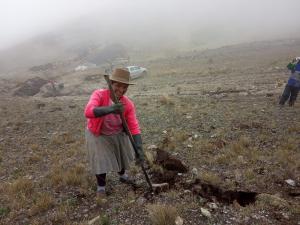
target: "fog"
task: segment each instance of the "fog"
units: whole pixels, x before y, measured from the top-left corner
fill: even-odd
[[[299,37],[300,31],[299,15],[300,0],[166,0],[162,1],[154,0],[150,1],[145,0],[44,0],[0,0],[0,49],[4,49],[31,39],[39,35],[50,34],[55,36],[57,40],[65,41],[69,44],[73,43],[94,41],[103,42],[115,42],[126,43],[130,46],[154,45],[158,43],[168,46],[210,46],[235,43],[245,41],[252,41],[268,39],[289,38]]]

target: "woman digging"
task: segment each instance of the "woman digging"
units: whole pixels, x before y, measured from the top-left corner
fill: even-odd
[[[105,199],[106,193],[106,173],[113,171],[118,172],[120,182],[131,184],[134,182],[128,175],[126,171],[136,155],[137,159],[141,162],[143,161],[143,155],[141,134],[138,119],[137,121],[134,104],[125,94],[129,86],[134,84],[130,82],[130,74],[126,69],[116,68],[110,77],[112,88],[120,103],[114,104],[112,100],[113,96],[109,89],[100,89],[93,92],[85,108],[85,116],[87,119],[87,128],[85,133],[86,139],[86,144],[88,152],[88,156],[91,172],[96,175],[97,185],[97,195],[98,199]],[[123,114],[128,126],[129,130],[132,135],[139,154],[135,154],[131,143],[123,128],[120,114]]]

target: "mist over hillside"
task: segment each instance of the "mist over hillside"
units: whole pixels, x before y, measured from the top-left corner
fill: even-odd
[[[57,18],[57,22],[49,26],[48,30],[41,28],[40,32],[32,33],[30,38],[21,35],[18,43],[9,47],[0,46],[0,72],[5,72],[25,69],[32,66],[53,62],[74,60],[92,50],[97,51],[112,44],[119,44],[129,52],[143,52],[150,55],[162,55],[169,52],[178,52],[194,50],[199,50],[246,42],[251,42],[263,40],[294,39],[300,37],[300,25],[294,22],[299,17],[294,13],[298,1],[291,0],[287,2],[279,1],[275,3],[268,0],[263,2],[255,1],[248,3],[242,1],[230,0],[225,3],[215,0],[211,2],[205,1],[200,3],[190,0],[185,2],[181,1],[166,1],[162,3],[157,1],[126,2],[114,1],[114,4],[106,2],[92,10],[93,5],[89,6],[87,2],[85,8],[90,10],[83,13],[79,13],[76,19],[74,15],[67,20]]]

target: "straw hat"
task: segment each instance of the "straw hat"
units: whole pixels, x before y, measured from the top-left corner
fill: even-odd
[[[113,72],[111,76],[110,75],[110,80],[113,81],[114,81],[130,85],[134,85],[136,83],[131,83],[130,81],[131,77],[130,79],[130,73],[127,69],[121,68],[116,68]]]

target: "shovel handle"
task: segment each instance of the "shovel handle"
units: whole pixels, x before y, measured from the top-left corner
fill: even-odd
[[[125,131],[129,138],[134,150],[136,155],[138,155],[138,151],[135,143],[131,133],[130,132],[127,123],[123,114],[124,113],[120,113],[121,120]],[[116,96],[115,92],[113,90],[111,82],[109,78],[109,75],[104,75],[104,77],[108,85],[109,89],[112,94],[113,95],[111,95],[113,99],[112,99],[115,104],[119,103],[119,101],[117,97]],[[147,182],[150,188],[151,192],[153,192],[153,187],[148,175],[144,167],[143,163],[140,163],[140,165],[145,176]]]

